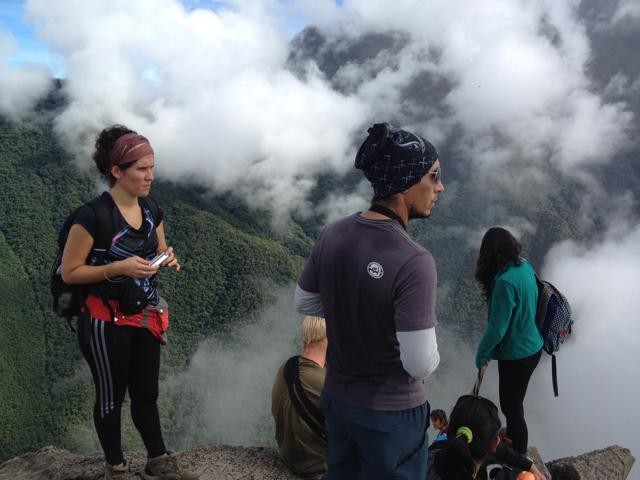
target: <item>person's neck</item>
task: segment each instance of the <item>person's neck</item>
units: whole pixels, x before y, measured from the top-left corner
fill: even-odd
[[[386,208],[392,211],[399,216],[405,226],[408,224],[409,214],[408,210],[405,204],[398,196],[391,197],[393,198],[382,200],[376,200],[371,203],[376,204]],[[391,218],[383,214],[369,210],[368,210],[360,214],[365,218],[372,220],[383,220]]]
[[[130,195],[130,194],[117,184],[111,188],[110,193],[113,200],[119,208],[123,209],[132,208],[138,205],[138,197]]]
[[[313,361],[322,367],[324,367],[326,362],[326,347],[323,348],[321,345],[312,344],[303,349],[302,356],[308,359]]]

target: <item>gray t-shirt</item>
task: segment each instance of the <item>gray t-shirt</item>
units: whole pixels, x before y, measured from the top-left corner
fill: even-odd
[[[436,326],[435,303],[437,278],[435,264],[432,255],[409,236],[396,221],[368,220],[356,213],[327,226],[322,231],[301,274],[298,284],[303,290],[320,294],[326,319],[328,342],[327,369],[325,388],[329,394],[346,403],[376,410],[402,410],[416,407],[426,402],[423,381],[412,379],[402,366],[396,332],[408,332],[430,328]]]

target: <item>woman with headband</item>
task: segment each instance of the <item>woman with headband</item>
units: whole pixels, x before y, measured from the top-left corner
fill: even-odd
[[[166,246],[163,213],[149,194],[154,177],[154,151],[146,138],[120,124],[102,130],[96,139],[93,159],[99,171],[109,182],[110,190],[79,209],[73,219],[64,250],[61,267],[62,280],[69,285],[86,285],[87,294],[78,325],[78,338],[81,350],[90,367],[96,392],[93,416],[97,434],[105,455],[105,479],[125,479],[130,466],[123,455],[121,440],[121,407],[127,390],[130,398],[132,419],[144,442],[149,460],[140,475],[143,479],[198,479],[196,475],[182,469],[177,457],[166,449],[162,434],[157,404],[161,344],[166,343],[165,334],[168,327],[168,306],[157,291],[157,273],[160,267],[180,270],[180,265],[171,247]],[[95,249],[95,242],[106,231],[110,237],[107,250]],[[162,252],[166,255],[154,262],[154,258]]]
[[[466,395],[459,398],[450,415],[447,440],[436,442],[429,448],[429,480],[450,480],[489,479],[500,480],[517,479],[522,472],[532,473],[536,480],[541,480],[545,478],[532,461],[516,452],[500,441],[499,432],[501,425],[497,407],[489,400],[478,396]]]

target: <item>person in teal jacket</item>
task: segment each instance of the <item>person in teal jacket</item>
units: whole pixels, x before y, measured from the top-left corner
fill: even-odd
[[[480,284],[483,296],[488,304],[488,324],[476,353],[476,367],[481,368],[493,359],[498,360],[499,378],[499,396],[501,409],[506,418],[507,428],[507,436],[512,440],[514,449],[521,453],[527,453],[528,433],[523,404],[530,378],[540,359],[543,341],[535,323],[538,295],[538,290],[534,271],[528,261],[520,256],[522,249],[521,244],[507,229],[492,226],[485,234],[482,241],[476,267],[475,278]]]

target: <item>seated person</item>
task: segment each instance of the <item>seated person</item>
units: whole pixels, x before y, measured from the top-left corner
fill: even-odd
[[[325,460],[326,441],[323,416],[320,405],[320,395],[324,385],[325,375],[325,364],[327,344],[325,320],[321,317],[307,316],[303,321],[301,334],[303,346],[302,356],[293,356],[281,366],[276,376],[272,391],[272,412],[276,427],[275,436],[281,456],[286,465],[296,474],[320,479],[326,469]]]
[[[485,479],[514,480],[521,471],[531,471],[537,480],[541,480],[545,478],[532,461],[500,442],[499,432],[501,425],[497,407],[490,400],[477,396],[465,395],[460,397],[450,415],[447,440],[434,442],[429,450],[429,480],[450,480]]]
[[[434,429],[438,432],[436,437],[433,443],[448,439],[447,438],[447,434],[448,422],[446,413],[440,409],[435,409],[430,414],[431,424]]]

